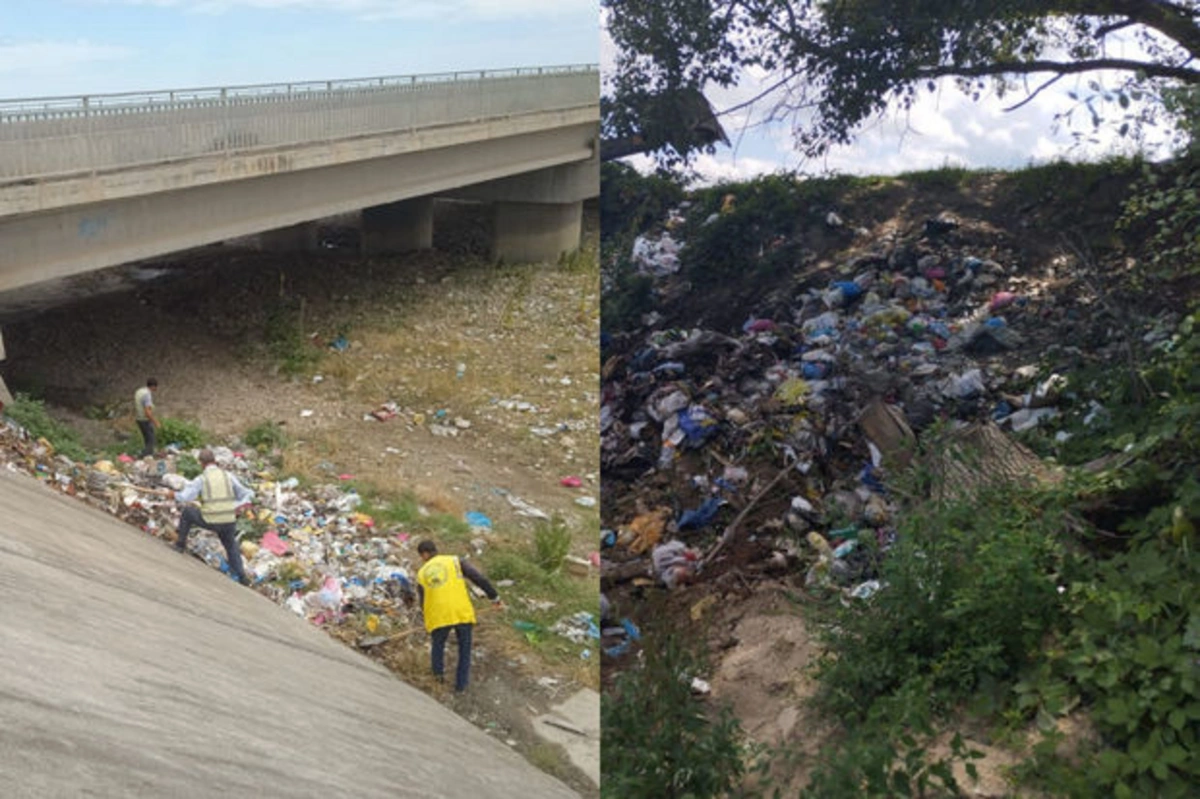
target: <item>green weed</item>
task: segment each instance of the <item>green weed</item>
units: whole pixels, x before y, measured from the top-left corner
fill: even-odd
[[[283,428],[279,423],[272,421],[264,421],[249,429],[243,436],[244,443],[260,452],[268,452],[285,448],[288,443],[288,437]]]
[[[67,426],[49,415],[42,401],[34,399],[26,393],[17,393],[12,403],[5,408],[5,413],[14,421],[21,425],[34,438],[45,438],[57,453],[77,461],[87,461],[90,455],[82,445],[77,434]]]
[[[539,522],[535,528],[533,542],[533,561],[547,573],[559,573],[570,550],[572,537],[570,531],[560,516],[556,516],[548,522]]]
[[[677,637],[664,630],[649,630],[646,638],[655,644],[646,648],[644,664],[619,675],[602,702],[602,750],[604,754],[604,777],[601,784],[601,796],[616,799],[706,799],[728,795],[740,783],[746,771],[746,750],[738,722],[726,708],[714,714],[691,694],[691,678],[702,675],[702,660]]]
[[[180,419],[170,417],[162,419],[162,428],[158,431],[157,439],[158,443],[164,445],[174,444],[182,449],[194,449],[205,446],[211,440],[211,436],[202,429],[198,424]]]

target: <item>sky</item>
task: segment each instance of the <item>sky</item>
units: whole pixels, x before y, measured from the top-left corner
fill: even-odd
[[[209,87],[530,66],[595,63],[599,60],[598,0],[4,0],[0,28],[0,99]]]
[[[720,117],[733,146],[698,156],[692,165],[702,185],[728,180],[740,180],[784,170],[812,174],[891,175],[946,166],[1009,169],[1059,160],[1092,160],[1113,154],[1134,152],[1130,144],[1109,127],[1098,132],[1099,143],[1077,147],[1072,130],[1092,134],[1091,127],[1056,126],[1054,117],[1078,104],[1067,93],[1082,88],[1092,76],[1062,79],[1019,110],[1005,111],[1024,96],[1012,94],[1003,99],[987,94],[976,103],[958,90],[949,79],[941,81],[935,94],[923,93],[916,105],[905,113],[895,108],[861,130],[852,145],[836,147],[819,160],[806,160],[794,149],[789,123],[756,124],[769,109],[769,101]],[[773,82],[766,74],[746,72],[735,89],[708,88],[706,95],[717,113],[752,99]],[[609,36],[602,30],[600,64],[603,73],[615,64],[616,47]],[[626,160],[643,172],[654,168],[654,161],[646,156],[636,156]],[[1135,57],[1133,44],[1128,53],[1114,52],[1114,56]],[[1031,89],[1040,85],[1036,77],[1031,80]],[[1100,76],[1114,84],[1112,76]]]

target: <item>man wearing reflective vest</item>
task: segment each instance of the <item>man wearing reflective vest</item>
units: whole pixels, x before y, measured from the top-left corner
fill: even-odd
[[[431,664],[433,673],[439,681],[444,679],[444,650],[450,631],[454,630],[458,651],[455,690],[461,694],[468,687],[472,637],[472,629],[476,621],[474,609],[464,579],[469,579],[482,590],[497,607],[501,606],[497,592],[487,579],[469,564],[455,556],[438,555],[436,544],[426,539],[418,544],[418,554],[424,562],[417,575],[418,586],[426,630],[431,634]]]
[[[199,499],[200,507],[189,504],[183,508],[177,531],[176,551],[186,552],[186,541],[192,527],[196,526],[213,531],[218,535],[226,551],[230,572],[243,585],[251,584],[244,571],[240,550],[236,538],[236,509],[254,499],[254,493],[242,485],[235,476],[217,466],[212,451],[206,448],[199,453],[198,459],[203,472],[174,494],[175,501],[191,503]]]

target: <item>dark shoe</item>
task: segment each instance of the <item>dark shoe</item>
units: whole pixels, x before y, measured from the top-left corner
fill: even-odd
[[[241,585],[249,587],[252,586],[252,581],[247,577],[241,577],[238,581]]]

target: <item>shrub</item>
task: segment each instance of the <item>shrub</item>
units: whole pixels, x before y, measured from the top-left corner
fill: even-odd
[[[1200,562],[1185,549],[1149,536],[1127,552],[1101,564],[1098,579],[1072,588],[1072,611],[1076,621],[1055,664],[1089,704],[1092,718],[1106,743],[1088,770],[1098,795],[1188,797],[1200,780],[1200,603],[1194,589],[1200,579]]]
[[[49,415],[42,401],[36,400],[24,393],[18,393],[11,404],[5,407],[5,412],[9,417],[20,425],[34,438],[43,438],[50,443],[56,452],[76,461],[86,461],[90,456],[80,442],[75,432]]]
[[[1012,486],[979,492],[969,501],[946,503],[929,502],[910,509],[898,528],[898,541],[882,562],[880,573],[887,586],[868,601],[839,607],[823,635],[830,653],[820,666],[824,704],[837,714],[865,720],[877,701],[900,692],[915,681],[927,681],[927,689],[919,692],[934,710],[945,709],[986,683],[1011,682],[1037,654],[1044,635],[1062,626],[1065,606],[1057,589],[1069,564],[1062,541],[1062,513],[1042,504],[1037,496]]]
[[[571,533],[561,518],[556,515],[548,522],[539,522],[535,529],[533,544],[533,560],[541,569],[549,573],[556,573],[560,571],[571,546]]]
[[[195,423],[175,418],[163,418],[161,428],[158,432],[158,442],[164,445],[174,444],[182,449],[195,449],[203,446],[209,441],[209,436]]]
[[[176,472],[190,480],[199,475],[202,471],[199,461],[194,457],[187,453],[177,456],[175,463]]]
[[[271,356],[278,362],[280,371],[286,375],[292,376],[304,373],[315,365],[322,355],[307,342],[303,327],[304,303],[302,298],[276,301],[267,311],[264,332],[264,341]]]
[[[604,776],[600,795],[614,799],[706,799],[725,795],[739,783],[745,771],[744,756],[747,751],[741,742],[738,722],[726,708],[713,717],[691,694],[690,682],[698,673],[702,662],[674,636],[660,630],[650,632],[646,638],[656,643],[645,650],[645,665],[618,676],[602,703],[602,748],[604,752]]]
[[[280,424],[272,421],[264,421],[249,429],[243,437],[246,445],[262,452],[267,452],[277,449],[282,449],[288,444],[288,437]]]

